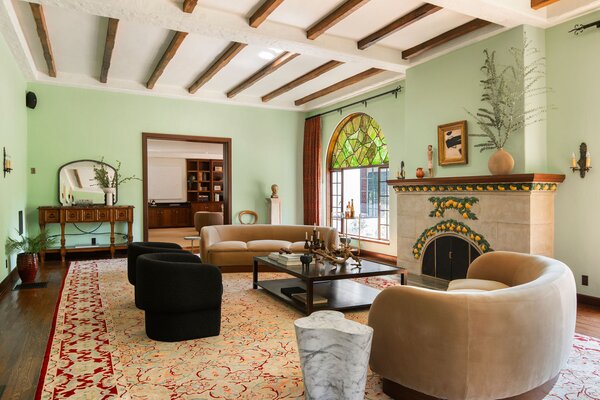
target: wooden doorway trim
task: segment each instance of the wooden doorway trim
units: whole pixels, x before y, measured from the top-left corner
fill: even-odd
[[[223,162],[226,169],[224,174],[225,178],[223,195],[224,211],[223,209],[224,224],[231,224],[232,212],[232,139],[230,138],[183,135],[152,133],[142,132],[142,152],[143,174],[143,231],[144,241],[148,241],[148,140],[161,140],[210,143],[219,143],[223,145]]]

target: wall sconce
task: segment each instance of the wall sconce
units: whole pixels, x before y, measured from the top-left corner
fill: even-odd
[[[583,141],[580,146],[579,153],[580,151],[580,156],[579,160],[576,160],[575,153],[572,153],[571,168],[573,172],[579,171],[581,178],[584,178],[586,174],[591,168],[591,156],[587,148],[587,144]]]
[[[12,164],[10,156],[6,153],[6,149],[4,147],[3,149],[3,167],[4,177],[6,177],[6,174],[11,172],[12,170]]]

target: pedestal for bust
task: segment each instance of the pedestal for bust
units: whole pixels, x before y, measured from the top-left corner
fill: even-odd
[[[282,223],[282,219],[281,198],[267,198],[268,206],[268,223],[274,225],[279,225]]]
[[[346,319],[341,312],[333,311],[317,311],[307,317],[296,320],[294,324],[296,333],[301,364],[304,379],[306,399],[330,399],[363,400],[364,396],[373,331],[371,327]]]

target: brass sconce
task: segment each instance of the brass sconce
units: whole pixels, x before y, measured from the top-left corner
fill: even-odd
[[[6,174],[12,172],[12,164],[10,156],[6,153],[6,149],[4,147],[3,150],[3,167],[4,177],[6,177]]]
[[[586,174],[591,168],[591,156],[587,148],[587,144],[584,142],[582,142],[579,149],[580,155],[579,160],[576,160],[575,153],[572,153],[571,168],[573,172],[579,171],[581,178],[584,178]]]

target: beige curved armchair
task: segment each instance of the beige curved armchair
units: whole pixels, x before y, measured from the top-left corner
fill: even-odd
[[[463,289],[444,292],[406,286],[388,288],[381,292],[374,301],[369,314],[369,325],[375,329],[370,362],[372,370],[384,378],[384,391],[394,397],[410,398],[475,399],[479,400],[512,398],[526,393],[529,398],[542,398],[553,385],[570,352],[575,327],[576,307],[576,289],[572,272],[565,264],[547,257],[497,251],[480,256],[470,266],[467,277],[459,286]],[[497,281],[509,287],[496,290],[480,290],[481,282],[472,279]],[[470,290],[469,283],[475,283]]]

